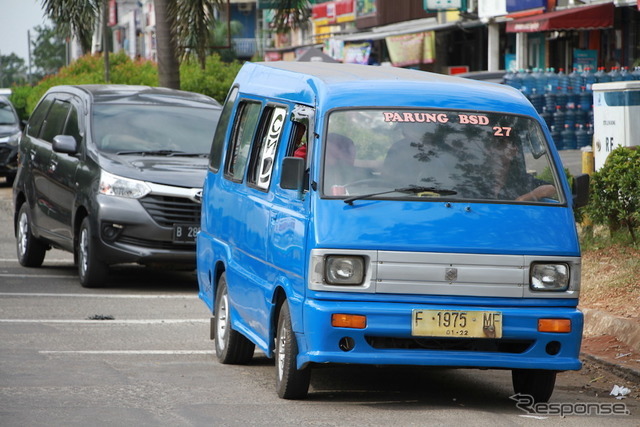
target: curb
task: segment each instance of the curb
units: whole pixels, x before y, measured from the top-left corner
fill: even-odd
[[[581,356],[590,361],[598,364],[612,373],[626,380],[637,383],[640,383],[640,370],[639,370],[614,363],[597,356],[585,353],[580,353],[580,357]]]
[[[615,316],[605,312],[587,308],[580,308],[584,316],[584,336],[614,335],[620,341],[631,347],[635,351],[640,352],[640,321]]]

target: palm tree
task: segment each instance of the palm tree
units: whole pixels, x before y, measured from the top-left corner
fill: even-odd
[[[210,28],[213,23],[214,9],[225,5],[227,0],[154,0],[156,19],[156,39],[159,82],[161,86],[180,89],[179,60],[195,54],[203,67],[207,55],[210,39]],[[47,15],[59,29],[64,37],[76,36],[80,42],[83,53],[89,52],[91,48],[91,39],[104,4],[106,9],[106,0],[41,0]],[[274,18],[274,25],[277,31],[281,32],[306,25],[309,17],[309,0],[273,0],[277,11]],[[105,62],[109,59],[105,54]]]

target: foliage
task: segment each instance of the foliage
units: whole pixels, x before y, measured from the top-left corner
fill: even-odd
[[[176,0],[168,3],[168,13],[179,18],[174,21],[172,32],[176,37],[177,41],[177,57],[184,61],[194,53],[204,69],[209,43],[210,34],[209,36],[210,27],[213,23],[214,11],[214,3],[210,0]]]
[[[588,215],[594,223],[608,226],[612,234],[625,226],[633,242],[637,242],[635,232],[640,225],[640,151],[627,147],[618,147],[611,152],[602,168],[593,174],[591,180],[591,191],[590,202],[588,206]]]
[[[7,55],[0,55],[0,87],[9,87],[13,85],[26,83],[26,71],[25,61],[14,53]]]
[[[183,90],[205,94],[212,97],[221,103],[224,101],[235,77],[242,65],[240,62],[236,61],[229,63],[222,62],[220,55],[214,54],[207,57],[204,70],[193,60],[184,62],[181,66],[180,70],[181,78],[181,89]]]
[[[31,113],[39,100],[49,88],[59,85],[72,84],[105,84],[102,54],[98,55],[85,55],[66,67],[61,68],[57,74],[49,76],[40,81],[27,95],[25,103],[25,111],[27,115]],[[110,54],[111,71],[110,84],[131,84],[157,86],[158,82],[157,70],[155,64],[150,61],[132,61],[123,51],[116,54]]]
[[[102,0],[41,0],[42,4],[47,15],[55,25],[57,30],[62,37],[69,38],[76,36],[80,43],[83,52],[89,52],[91,48],[91,43],[94,29],[99,21]]]
[[[28,85],[22,86],[14,86],[12,89],[12,93],[9,99],[15,108],[18,115],[21,120],[25,120],[29,117],[29,113],[27,113],[27,100],[29,96],[33,89],[32,87]]]
[[[66,59],[66,53],[64,40],[55,29],[45,26],[35,26],[36,38],[32,43],[33,47],[33,63],[39,70],[40,74],[39,79],[44,76],[56,73],[59,69],[65,65]]]

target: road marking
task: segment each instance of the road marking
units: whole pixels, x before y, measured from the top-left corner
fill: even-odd
[[[0,292],[0,297],[48,297],[91,298],[134,299],[198,299],[198,294],[178,294],[174,295],[162,294],[155,295],[137,294],[75,294],[53,293],[4,293]]]
[[[15,278],[30,278],[63,279],[76,279],[79,277],[76,275],[55,275],[23,274],[12,274],[0,273],[0,277]]]
[[[108,354],[141,355],[207,355],[216,353],[212,350],[115,350],[93,351],[86,350],[84,351],[67,351],[44,350],[37,352],[41,354]]]
[[[106,320],[72,319],[0,319],[0,323],[28,323],[67,324],[103,324],[107,325],[120,324],[168,324],[191,323],[210,323],[210,318],[199,318],[197,319],[127,319],[119,320],[115,319],[111,320]]]
[[[45,263],[42,266],[42,268],[46,268],[47,265],[54,264],[73,264],[73,259],[47,259]],[[19,263],[17,259],[15,258],[0,258],[0,262],[4,262]]]

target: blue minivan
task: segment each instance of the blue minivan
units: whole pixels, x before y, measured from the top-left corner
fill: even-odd
[[[579,355],[584,317],[577,308],[580,288],[581,257],[573,210],[587,201],[588,176],[575,177],[570,186],[546,125],[522,93],[506,86],[399,68],[323,63],[270,62],[244,64],[228,94],[214,138],[203,192],[201,229],[197,237],[197,269],[200,297],[213,313],[210,331],[220,363],[243,364],[251,361],[256,346],[276,362],[276,391],[281,398],[298,399],[307,396],[312,366],[329,363],[511,369],[514,391],[544,402],[552,395],[557,371],[581,369]]]

